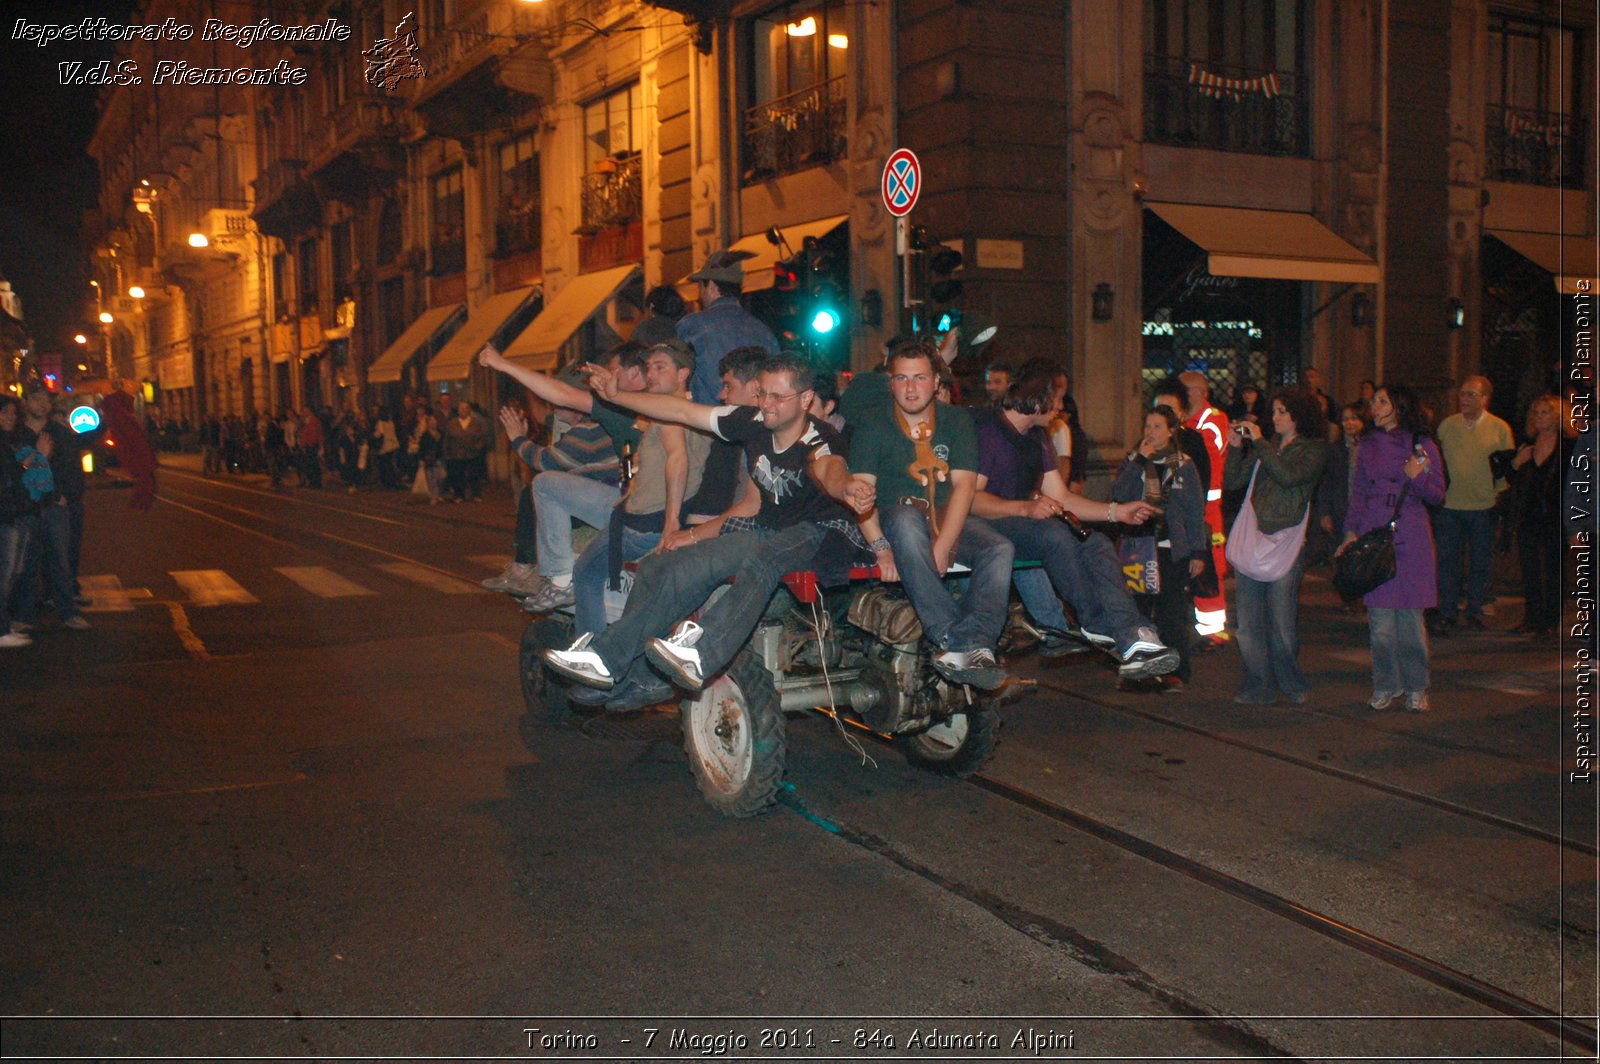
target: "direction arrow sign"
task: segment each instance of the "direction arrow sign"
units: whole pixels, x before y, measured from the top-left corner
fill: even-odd
[[[101,417],[97,410],[90,406],[80,406],[73,409],[68,416],[68,423],[73,430],[80,434],[91,432],[98,428],[101,422]]]
[[[900,148],[893,152],[886,162],[881,181],[882,198],[889,213],[896,218],[904,217],[914,208],[920,195],[922,180],[920,164],[916,156],[910,149]]]

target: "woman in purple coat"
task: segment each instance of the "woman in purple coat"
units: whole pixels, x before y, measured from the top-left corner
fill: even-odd
[[[1374,429],[1364,437],[1357,454],[1341,552],[1360,535],[1392,520],[1403,485],[1409,485],[1395,527],[1396,576],[1363,597],[1368,610],[1374,692],[1369,704],[1375,709],[1384,710],[1404,695],[1406,708],[1414,713],[1428,710],[1429,663],[1423,611],[1436,605],[1437,595],[1434,545],[1426,506],[1441,504],[1446,493],[1441,458],[1415,392],[1406,386],[1386,385],[1375,393],[1371,406]]]

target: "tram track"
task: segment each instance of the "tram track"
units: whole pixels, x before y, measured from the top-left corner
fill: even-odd
[[[964,781],[990,796],[1168,870],[1435,987],[1468,1000],[1592,1055],[1600,1048],[1596,1027],[1580,1019],[1553,1012],[1520,994],[1435,959],[1113,825],[983,772]],[[1199,1022],[1225,1021],[1225,1037],[1254,1045],[1249,1052],[1276,1055],[1285,1053],[1248,1025],[1232,1026],[1232,1021],[1147,978],[1132,962],[1075,932],[1068,924],[1044,914],[1027,913],[992,892],[959,881],[902,852],[893,842],[850,824],[816,815],[793,792],[786,792],[779,804],[853,845],[890,861],[940,889],[979,906],[1022,933],[1054,947],[1066,947],[1077,959],[1129,981],[1172,1008],[1199,1010],[1188,1014]],[[1466,807],[1441,807],[1430,801],[1420,803],[1462,816],[1479,812]],[[893,746],[891,739],[862,728],[882,746]],[[1257,753],[1275,754],[1249,744],[1229,743]],[[1401,788],[1395,798],[1430,797],[1408,794]],[[1119,709],[1085,697],[1086,701],[1106,709]],[[1497,818],[1482,822],[1510,829]],[[1359,776],[1346,782],[1373,783]],[[833,714],[819,709],[819,715],[832,720]],[[1172,723],[1152,714],[1154,723]],[[1387,784],[1375,788],[1388,794]]]
[[[1394,797],[1409,801],[1589,856],[1600,856],[1600,847],[1496,814],[1378,780],[1344,769],[1233,737],[1204,727],[1135,708],[1116,704],[1089,696],[1041,679],[1039,688],[1112,712],[1188,733],[1224,745],[1259,755]]]
[[[268,532],[266,528],[276,528],[304,536],[311,536],[421,567],[452,579],[476,583],[476,578],[472,574],[459,572],[357,539],[228,503],[200,494],[182,491],[174,491],[169,488],[162,493],[170,502],[197,515],[242,532],[258,536],[280,545],[288,545],[289,541]],[[214,508],[251,518],[260,523],[261,527],[251,527],[222,517],[206,508]],[[341,513],[347,512],[337,508],[327,507]]]

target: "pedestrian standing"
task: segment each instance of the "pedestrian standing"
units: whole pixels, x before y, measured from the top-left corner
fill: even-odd
[[[1545,394],[1534,401],[1529,410],[1527,424],[1528,440],[1518,450],[1512,461],[1513,510],[1525,601],[1524,618],[1515,631],[1543,639],[1553,639],[1560,621],[1561,533],[1561,507],[1562,481],[1571,450],[1564,404],[1559,396]]]
[[[13,627],[9,604],[13,589],[23,569],[31,538],[37,527],[38,503],[29,488],[29,465],[41,466],[48,473],[48,458],[34,449],[33,442],[21,427],[21,405],[13,396],[0,396],[0,648],[17,648],[27,646],[33,641],[22,624]]]
[[[1438,604],[1430,629],[1437,635],[1450,635],[1457,622],[1463,591],[1462,569],[1466,567],[1464,628],[1482,632],[1491,589],[1494,512],[1500,494],[1508,483],[1496,475],[1489,456],[1515,447],[1510,425],[1487,410],[1493,389],[1487,378],[1472,375],[1463,380],[1458,391],[1459,410],[1439,425],[1438,442],[1449,481],[1444,503],[1433,521],[1438,550]]]
[[[1127,456],[1114,482],[1111,498],[1118,503],[1146,502],[1161,512],[1148,530],[1136,530],[1155,539],[1158,585],[1154,592],[1134,595],[1139,610],[1155,624],[1160,640],[1179,654],[1179,664],[1170,677],[1159,680],[1165,690],[1180,690],[1191,678],[1190,650],[1194,635],[1192,582],[1204,574],[1211,541],[1204,517],[1206,489],[1193,462],[1181,449],[1177,440],[1182,421],[1167,407],[1156,407],[1146,415],[1143,435],[1135,450]]]
[[[1218,579],[1215,595],[1196,596],[1195,616],[1197,633],[1215,643],[1226,639],[1227,610],[1222,581],[1227,572],[1222,504],[1225,459],[1230,452],[1230,427],[1227,414],[1211,405],[1211,386],[1204,374],[1190,369],[1178,376],[1188,393],[1188,427],[1199,432],[1209,453],[1209,482],[1207,486],[1206,522],[1212,537],[1212,559]],[[1260,439],[1261,432],[1258,426],[1251,439]]]
[[[1372,399],[1373,429],[1364,435],[1357,453],[1341,553],[1362,534],[1394,520],[1395,577],[1365,595],[1372,660],[1373,693],[1369,703],[1374,709],[1386,709],[1403,696],[1407,708],[1415,713],[1429,709],[1429,648],[1422,613],[1437,601],[1436,568],[1428,509],[1446,498],[1439,449],[1428,432],[1428,420],[1414,391],[1405,386],[1387,385],[1376,390]]]
[[[453,497],[454,502],[466,502],[472,493],[473,465],[479,455],[486,452],[489,441],[489,428],[486,421],[474,411],[469,401],[464,398],[458,402],[456,414],[443,425],[443,454],[447,470],[444,493]]]
[[[1225,473],[1228,486],[1247,488],[1239,516],[1229,534],[1228,558],[1236,573],[1237,639],[1245,675],[1235,701],[1244,704],[1271,704],[1279,692],[1294,704],[1304,704],[1310,687],[1298,664],[1298,597],[1305,561],[1305,536],[1313,494],[1327,461],[1328,446],[1324,434],[1325,420],[1313,396],[1302,390],[1282,389],[1268,402],[1274,437],[1269,441],[1256,425],[1246,422],[1230,431]]]
[[[308,409],[301,413],[297,435],[298,445],[299,475],[302,483],[314,489],[322,488],[322,454],[325,441],[323,426],[319,418]]]

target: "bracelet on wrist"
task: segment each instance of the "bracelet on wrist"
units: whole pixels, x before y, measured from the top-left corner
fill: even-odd
[[[891,546],[888,540],[884,537],[879,537],[869,543],[869,548],[875,553],[879,553],[890,550]]]

